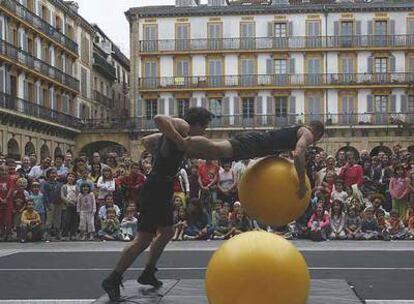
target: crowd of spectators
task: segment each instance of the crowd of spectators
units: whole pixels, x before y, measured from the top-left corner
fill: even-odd
[[[238,182],[252,161],[248,160],[233,163],[220,163],[216,161],[188,160],[177,175],[174,184],[174,195],[171,205],[174,210],[174,241],[225,239],[249,230],[265,230],[290,239],[303,238],[319,241],[331,239],[381,240],[414,239],[414,154],[396,144],[391,155],[380,151],[377,155],[370,155],[367,151],[353,152],[340,151],[334,156],[310,149],[307,154],[307,172],[312,184],[312,197],[308,208],[302,217],[284,227],[268,227],[247,216],[238,200],[237,189]],[[24,156],[20,162],[0,155],[0,241],[31,241],[79,240],[128,241],[135,237],[139,211],[139,193],[151,169],[151,155],[143,154],[140,162],[133,162],[128,154],[109,153],[103,157],[96,151],[89,160],[85,154],[81,154],[76,158],[70,153],[45,158],[38,163],[35,155]]]

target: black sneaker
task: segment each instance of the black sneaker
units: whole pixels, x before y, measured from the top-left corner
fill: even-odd
[[[120,291],[120,286],[124,287],[122,283],[122,278],[117,279],[115,278],[107,277],[102,283],[101,285],[102,287],[108,295],[111,301],[116,302],[125,302],[125,300],[121,298]]]
[[[162,281],[158,280],[155,276],[155,272],[157,271],[156,267],[154,270],[150,270],[146,269],[144,270],[140,277],[138,277],[137,282],[142,285],[150,285],[156,288],[160,288],[163,284]]]

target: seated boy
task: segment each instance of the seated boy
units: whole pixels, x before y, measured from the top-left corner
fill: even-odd
[[[20,239],[21,243],[25,243],[29,239],[33,241],[37,241],[41,239],[42,235],[42,225],[40,215],[34,210],[34,206],[33,201],[29,200],[26,205],[26,209],[22,213],[21,217],[20,232]]]

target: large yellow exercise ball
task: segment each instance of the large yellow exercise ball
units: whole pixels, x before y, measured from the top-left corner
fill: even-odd
[[[247,169],[243,175],[238,188],[239,199],[246,212],[251,218],[255,219],[264,224],[275,227],[285,225],[303,215],[309,204],[311,195],[311,187],[310,182],[307,176],[305,177],[307,192],[303,198],[299,200],[298,191],[299,179],[293,162],[283,158],[275,157],[269,157],[260,160]]]
[[[306,263],[300,252],[288,241],[281,237],[271,233],[260,231],[254,231],[241,234],[227,241],[215,252],[208,265],[205,285],[209,304],[306,304],[308,298],[310,283],[310,274]]]

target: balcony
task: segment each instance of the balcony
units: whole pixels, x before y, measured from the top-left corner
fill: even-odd
[[[14,0],[1,0],[0,5],[4,8],[25,21],[48,37],[64,46],[72,52],[78,55],[78,44],[68,37],[60,32],[58,29],[52,26],[41,18],[29,10],[18,2]]]
[[[101,56],[96,53],[94,53],[93,56],[94,59],[93,66],[106,76],[108,78],[111,80],[115,80],[117,78],[116,73],[116,69]]]
[[[0,92],[0,108],[10,110],[14,112],[37,118],[42,119],[58,124],[72,128],[80,128],[80,120],[76,117],[56,111],[51,109],[34,103],[29,101],[25,100]]]
[[[94,99],[99,103],[108,107],[111,107],[112,105],[112,98],[108,97],[96,90],[94,90]]]
[[[67,74],[43,61],[16,47],[9,43],[4,40],[0,39],[0,55],[4,56],[14,62],[24,65],[27,69],[35,71],[52,79],[67,87],[79,92],[79,81],[73,77]]]
[[[289,126],[293,124],[300,124],[309,122],[313,120],[318,120],[326,124],[328,129],[343,128],[396,128],[400,126],[414,127],[414,113],[376,113],[372,114],[368,113],[330,114],[292,114],[281,113],[277,114],[253,115],[226,115],[216,116],[209,125],[209,130],[222,130],[271,129]],[[103,129],[134,130],[139,132],[154,131],[156,128],[153,120],[142,117],[135,117],[131,118],[93,119],[83,121],[82,128],[89,129]]]
[[[414,48],[414,34],[412,35],[377,35],[331,36],[303,37],[271,37],[249,38],[233,38],[211,39],[181,39],[159,40],[152,40],[140,41],[140,52],[144,53],[163,52],[167,53],[184,52],[213,52],[219,50],[238,51],[242,50],[249,51],[270,51],[281,50],[285,51],[292,50],[315,49],[331,50],[350,49],[393,48]]]
[[[140,90],[162,90],[166,91],[171,90],[189,90],[229,88],[234,89],[253,88],[257,89],[292,88],[299,88],[325,86],[333,87],[376,86],[399,86],[404,87],[412,84],[414,80],[414,73],[392,73],[374,74],[362,73],[360,74],[296,74],[292,75],[288,74],[274,75],[263,74],[255,75],[237,75],[215,76],[172,77],[139,78],[139,86]]]

